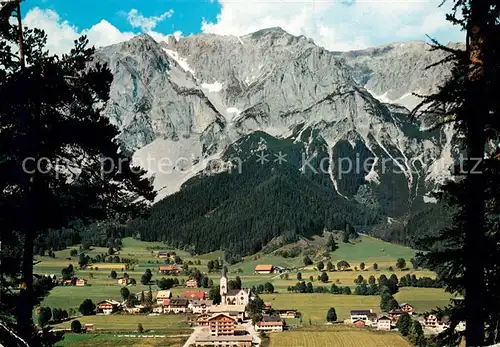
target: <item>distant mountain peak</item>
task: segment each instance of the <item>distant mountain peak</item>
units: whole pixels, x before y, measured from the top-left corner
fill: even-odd
[[[274,27],[266,28],[257,31],[251,34],[252,36],[257,37],[269,34],[278,34],[282,35],[284,34],[288,35],[293,36],[287,32],[279,26]]]

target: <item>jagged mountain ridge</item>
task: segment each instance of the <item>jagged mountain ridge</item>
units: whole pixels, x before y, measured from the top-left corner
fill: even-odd
[[[210,159],[228,158],[224,154],[230,145],[242,137],[260,130],[280,139],[288,139],[293,133],[314,134],[308,137],[297,136],[307,143],[314,137],[322,139],[330,160],[328,168],[334,189],[340,195],[363,203],[373,196],[389,199],[388,214],[404,201],[403,208],[393,213],[399,215],[415,203],[420,203],[424,194],[435,186],[435,162],[446,168],[448,155],[444,152],[449,138],[441,133],[424,133],[419,130],[420,124],[408,120],[406,107],[383,103],[390,99],[405,105],[405,94],[431,91],[447,72],[440,66],[418,75],[414,65],[424,66],[433,56],[422,43],[394,44],[371,50],[343,53],[327,51],[303,36],[295,37],[278,28],[271,28],[241,37],[209,35],[199,35],[158,43],[145,34],[127,42],[98,50],[97,58],[109,64],[115,77],[106,113],[122,131],[121,138],[128,149],[134,151],[136,160],[143,165],[152,157],[156,163],[147,168],[155,174],[155,185],[161,197],[178,191],[183,183],[206,168]],[[363,170],[340,178],[335,168],[335,159],[358,156],[371,160],[367,173]],[[412,73],[408,79],[406,62],[396,60],[405,57],[405,45],[411,45]],[[157,160],[167,158],[173,163],[166,174],[157,173]],[[175,161],[182,157],[190,160]],[[402,173],[393,174],[394,168]]]

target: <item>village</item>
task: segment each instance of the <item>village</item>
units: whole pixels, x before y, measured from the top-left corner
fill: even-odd
[[[230,288],[228,277],[225,268],[221,274],[219,285],[219,296],[216,301],[209,298],[209,292],[200,287],[196,279],[190,278],[182,284],[185,288],[184,293],[175,295],[169,290],[158,290],[151,305],[136,304],[130,305],[129,301],[120,301],[112,299],[104,299],[96,304],[96,315],[127,314],[147,314],[151,316],[169,314],[189,314],[193,332],[183,346],[259,346],[263,337],[271,333],[278,333],[299,327],[301,323],[301,312],[293,307],[294,303],[290,302],[288,307],[274,307],[271,302],[265,302],[250,288]],[[427,335],[435,335],[449,328],[447,317],[438,318],[433,314],[416,313],[411,303],[400,303],[397,308],[378,314],[371,309],[360,307],[351,307],[350,318],[342,321],[335,320],[324,324],[342,324],[355,328],[382,331],[397,331],[397,324],[403,314],[408,314],[412,320],[418,321]],[[273,276],[282,276],[290,271],[281,265],[258,264],[254,270],[255,274],[267,274]],[[177,264],[158,266],[158,273],[176,276],[181,270]],[[62,285],[87,286],[87,280],[81,277],[63,281]],[[116,278],[117,284],[125,287],[131,285],[129,277]],[[94,330],[93,324],[83,322],[83,330],[89,332]],[[462,330],[466,328],[462,323],[456,330]],[[140,293],[134,294],[139,300]],[[325,306],[325,314],[329,308]]]

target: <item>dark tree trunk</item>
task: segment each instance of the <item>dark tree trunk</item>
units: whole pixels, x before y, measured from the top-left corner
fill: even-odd
[[[467,125],[466,143],[468,148],[468,171],[466,179],[466,193],[465,212],[466,216],[465,229],[466,234],[465,259],[465,296],[466,330],[466,346],[484,346],[485,320],[484,314],[485,282],[485,269],[481,255],[485,246],[485,185],[483,171],[483,164],[486,140],[485,135],[485,125],[490,112],[483,98],[487,95],[487,76],[484,56],[488,38],[488,12],[489,6],[487,0],[472,0],[470,4],[470,18],[467,30],[467,44],[470,56],[470,62],[468,76],[468,83],[469,89],[465,106]],[[476,166],[479,160],[480,164]]]

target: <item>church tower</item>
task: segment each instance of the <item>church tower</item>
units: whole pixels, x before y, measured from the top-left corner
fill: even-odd
[[[228,289],[228,280],[226,275],[225,266],[224,269],[222,271],[222,275],[220,281],[220,288],[221,304],[227,304],[226,300],[227,298],[226,297]]]

